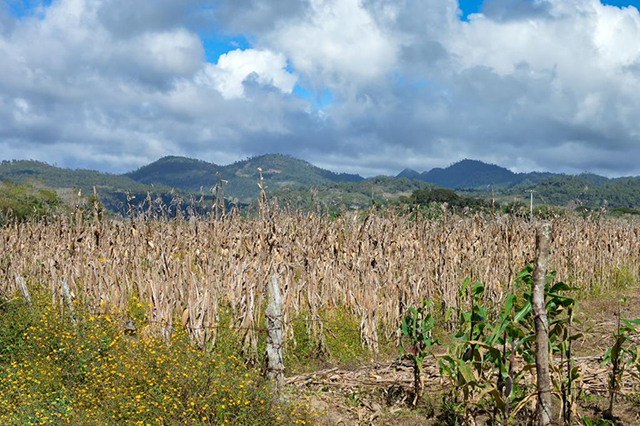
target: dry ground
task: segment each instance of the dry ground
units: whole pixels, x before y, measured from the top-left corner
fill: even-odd
[[[310,373],[287,377],[287,384],[294,389],[299,389],[311,394],[314,407],[323,414],[321,425],[432,425],[445,424],[437,418],[440,398],[446,384],[441,381],[436,364],[432,360],[425,367],[425,392],[423,404],[416,410],[409,409],[413,381],[411,363],[397,359],[371,363],[354,368],[333,367]],[[579,302],[577,318],[578,326],[585,334],[585,338],[578,343],[576,349],[583,376],[583,397],[580,406],[581,415],[596,417],[607,407],[607,393],[608,369],[602,365],[602,356],[612,341],[612,334],[616,327],[616,314],[620,308],[623,318],[640,318],[640,286],[627,290],[589,298]],[[618,403],[615,413],[618,417],[616,425],[640,425],[640,383],[630,379],[623,384],[623,396]],[[618,303],[622,297],[628,298],[626,303]]]

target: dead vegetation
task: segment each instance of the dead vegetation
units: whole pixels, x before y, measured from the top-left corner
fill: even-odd
[[[73,297],[98,314],[113,306],[128,313],[134,295],[141,302],[148,321],[144,332],[158,333],[169,339],[176,317],[185,324],[196,343],[215,342],[222,308],[230,310],[233,327],[239,330],[248,353],[256,353],[264,313],[267,279],[273,272],[279,276],[282,290],[286,342],[292,343],[292,320],[304,314],[309,333],[323,346],[323,312],[341,308],[358,320],[361,343],[375,353],[381,341],[392,341],[398,337],[397,328],[408,306],[417,306],[423,297],[434,301],[441,313],[458,304],[459,287],[466,277],[485,283],[487,302],[499,304],[512,288],[514,275],[534,257],[534,223],[506,216],[489,219],[480,216],[464,217],[444,214],[439,220],[426,220],[388,213],[373,212],[363,217],[351,212],[335,220],[314,214],[284,213],[273,209],[268,219],[246,219],[237,214],[228,214],[224,220],[196,219],[159,220],[143,214],[130,221],[100,219],[97,214],[87,222],[81,212],[49,223],[22,223],[0,228],[0,291],[13,292],[21,277],[32,287],[43,287],[51,291],[54,301],[64,309],[64,282]],[[596,220],[573,217],[554,219],[551,268],[558,271],[558,279],[576,285],[587,293],[599,292],[623,283],[630,276],[640,276],[640,223],[607,219]]]

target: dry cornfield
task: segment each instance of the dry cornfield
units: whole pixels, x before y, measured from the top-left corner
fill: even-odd
[[[14,224],[0,229],[0,292],[15,292],[18,278],[22,276],[33,290],[39,287],[52,292],[53,302],[62,305],[62,281],[68,283],[72,295],[97,314],[113,307],[125,313],[134,295],[146,305],[150,331],[170,336],[175,318],[181,318],[197,343],[215,342],[221,308],[230,308],[248,349],[257,349],[259,324],[264,313],[266,283],[273,272],[278,275],[284,299],[285,336],[292,336],[290,321],[302,313],[308,317],[310,332],[322,335],[321,313],[340,307],[359,319],[362,344],[376,351],[379,338],[393,338],[407,306],[417,305],[422,297],[438,300],[443,311],[456,305],[459,287],[466,277],[486,283],[488,299],[498,304],[513,284],[513,277],[534,255],[535,224],[508,216],[493,218],[446,215],[439,220],[414,219],[392,213],[373,213],[363,217],[351,212],[335,220],[312,214],[275,212],[268,222],[231,215],[220,221],[198,219],[121,221],[109,219],[87,223],[64,216],[52,222]],[[640,276],[640,223],[624,220],[604,219],[596,220],[573,217],[553,219],[552,268],[558,271],[558,277],[587,291],[616,285],[623,275]]]

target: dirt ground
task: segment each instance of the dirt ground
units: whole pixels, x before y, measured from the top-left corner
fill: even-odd
[[[412,397],[413,373],[410,362],[400,359],[365,364],[355,368],[343,368],[337,366],[310,373],[287,377],[287,385],[295,392],[302,391],[310,396],[312,408],[321,413],[320,425],[443,425],[448,424],[439,418],[441,396],[444,392],[446,384],[441,380],[437,367],[433,361],[426,363],[424,368],[425,390],[423,401],[415,410],[410,407]],[[591,419],[598,419],[607,406],[608,370],[602,363],[602,356],[613,341],[612,335],[617,325],[617,313],[620,308],[623,318],[633,319],[640,318],[640,287],[578,302],[575,327],[585,335],[574,347],[582,373],[582,396],[580,400],[579,417],[585,415]],[[614,413],[618,417],[614,419],[616,425],[640,425],[640,383],[627,376]],[[626,303],[618,303],[622,297],[628,298]],[[482,419],[477,419],[477,425],[486,424]],[[572,423],[577,425],[583,423],[578,419]]]

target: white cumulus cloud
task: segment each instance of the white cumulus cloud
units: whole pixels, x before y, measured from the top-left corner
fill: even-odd
[[[296,19],[279,27],[265,35],[265,43],[285,53],[290,59],[294,68],[312,79],[318,79],[323,84],[332,86],[357,84],[362,80],[368,80],[383,76],[394,68],[396,60],[397,46],[379,26],[363,4],[363,0],[311,0],[309,10],[303,19]],[[393,15],[393,9],[386,8],[383,13]]]
[[[244,82],[253,75],[259,84],[273,86],[285,93],[291,93],[296,83],[297,77],[286,70],[287,64],[286,57],[282,54],[277,54],[267,50],[239,49],[220,55],[217,64],[207,64],[203,72],[210,80],[211,84],[227,99],[238,98],[244,96]]]

